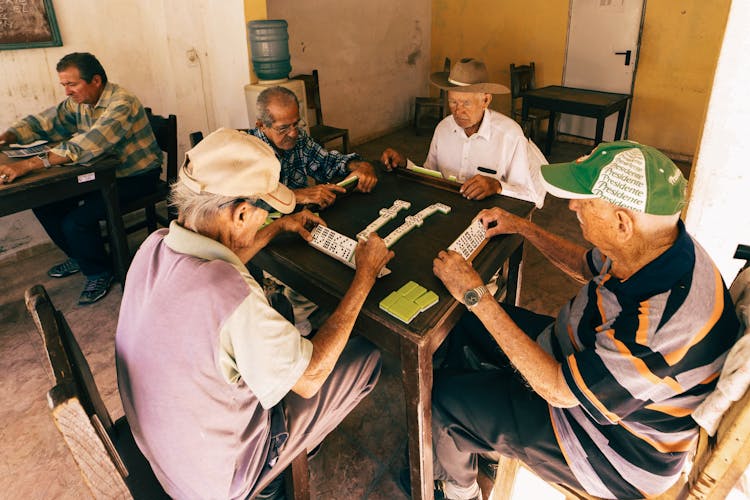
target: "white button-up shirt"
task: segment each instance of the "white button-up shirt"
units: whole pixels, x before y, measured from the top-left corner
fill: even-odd
[[[445,118],[439,123],[434,133],[424,168],[440,171],[444,178],[455,177],[457,181],[464,182],[478,174],[496,178],[500,183],[503,195],[509,196],[533,202],[538,208],[542,207],[546,192],[541,178],[540,167],[548,162],[536,145],[525,137],[521,128],[514,120],[493,110],[486,109],[478,132],[467,138],[465,131],[457,124],[452,115]]]

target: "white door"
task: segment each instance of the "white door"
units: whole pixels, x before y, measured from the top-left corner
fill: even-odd
[[[568,41],[563,81],[564,86],[620,93],[631,94],[639,46],[641,26],[645,0],[571,0]],[[593,139],[595,135],[595,119],[571,115],[562,115],[558,127],[559,132]],[[606,119],[603,140],[610,141],[614,139],[617,113]]]

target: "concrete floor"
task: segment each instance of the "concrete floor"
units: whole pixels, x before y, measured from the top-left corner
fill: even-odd
[[[26,288],[38,283],[46,287],[55,305],[63,311],[91,366],[106,405],[115,418],[122,415],[115,376],[113,341],[121,297],[121,287],[116,283],[107,297],[94,305],[83,307],[75,305],[84,281],[80,274],[63,279],[51,279],[46,276],[47,268],[65,259],[60,251],[49,244],[7,258],[0,262],[0,374],[0,397],[5,402],[0,410],[0,498],[69,499],[89,497],[73,459],[51,419],[45,396],[51,385],[40,339],[25,309],[23,295]],[[405,466],[406,430],[398,359],[385,354],[383,374],[377,388],[326,440],[321,451],[310,463],[313,498],[330,499],[399,499],[405,497],[397,485],[398,471]],[[527,245],[524,258],[521,305],[542,313],[554,315],[562,303],[575,293],[577,285],[544,260],[536,250]],[[430,137],[417,137],[408,129],[354,148],[365,158],[378,158],[384,146],[398,148],[420,165],[425,159]],[[580,238],[577,221],[563,201],[548,197],[545,207],[534,215],[535,221],[559,234]],[[556,144],[551,160],[562,161],[576,158],[590,148],[571,144]],[[133,236],[131,247],[135,248],[145,234]]]

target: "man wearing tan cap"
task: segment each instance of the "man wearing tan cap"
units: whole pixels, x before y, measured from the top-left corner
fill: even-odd
[[[448,91],[447,98],[451,114],[440,122],[435,130],[424,167],[441,172],[444,178],[454,177],[463,184],[461,192],[465,198],[480,200],[492,195],[501,194],[534,202],[540,209],[543,204],[545,192],[538,173],[540,165],[548,163],[534,144],[525,137],[521,128],[514,120],[489,108],[493,94],[509,94],[509,89],[503,85],[489,82],[488,71],[483,62],[473,59],[462,59],[453,66],[449,72],[440,72],[431,74],[431,84]],[[406,163],[404,157],[398,152],[388,147],[381,155],[381,160],[388,168],[403,167]]]
[[[362,338],[349,339],[354,322],[379,272],[394,255],[375,234],[356,248],[357,268],[350,287],[333,313],[312,339],[303,338],[295,328],[269,305],[259,284],[248,274],[245,263],[279,233],[292,232],[309,241],[307,225],[323,221],[308,211],[285,216],[264,227],[269,209],[289,214],[295,206],[294,193],[278,181],[280,166],[271,148],[255,137],[234,130],[219,129],[188,152],[170,199],[180,215],[168,228],[152,233],[139,249],[130,268],[122,300],[116,342],[119,392],[136,441],[167,493],[174,498],[243,498],[274,494],[277,482],[266,488],[301,451],[313,449],[374,387],[380,372],[380,355],[374,346]]]
[[[567,485],[599,498],[648,498],[659,495],[676,482],[697,440],[699,428],[690,415],[715,387],[723,362],[740,329],[729,294],[713,261],[685,229],[679,217],[685,202],[686,181],[672,161],[654,148],[627,141],[600,144],[590,155],[572,162],[541,167],[549,194],[569,199],[569,208],[577,214],[584,237],[595,246],[590,250],[552,234],[529,221],[497,208],[481,211],[478,217],[488,229],[487,236],[519,233],[564,272],[585,285],[562,309],[556,319],[494,301],[471,266],[455,252],[439,252],[433,268],[451,294],[470,309],[451,333],[447,366],[436,372],[433,394],[433,432],[436,477],[445,480],[448,499],[476,498],[477,454],[493,450],[519,459],[546,480]]]

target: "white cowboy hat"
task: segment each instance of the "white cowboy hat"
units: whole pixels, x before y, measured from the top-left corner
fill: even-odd
[[[442,89],[460,92],[465,92],[499,94],[506,94],[510,93],[510,89],[502,84],[489,82],[489,75],[486,67],[483,62],[470,58],[465,58],[456,63],[449,72],[438,72],[431,74],[430,79],[432,84]]]

